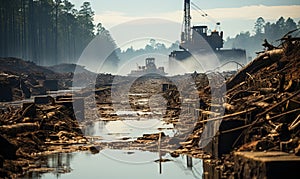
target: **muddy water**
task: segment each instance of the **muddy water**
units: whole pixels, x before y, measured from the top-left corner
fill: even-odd
[[[92,124],[84,128],[83,131],[86,136],[89,136],[100,137],[103,142],[119,141],[124,139],[125,138],[129,139],[126,141],[137,139],[137,137],[140,137],[144,134],[148,134],[162,132],[171,137],[174,136],[175,132],[176,132],[173,128],[173,124],[166,124],[162,121],[157,119],[140,119],[138,120],[132,120],[110,121],[99,121]]]
[[[192,159],[192,166],[187,164],[187,156],[180,156],[176,158],[171,157],[168,153],[161,158],[169,160],[165,162],[157,162],[160,154],[153,152],[134,150],[123,150],[103,149],[97,154],[92,154],[89,152],[65,153],[55,154],[48,156],[46,164],[41,167],[52,168],[51,172],[43,174],[37,173],[33,173],[32,178],[52,179],[53,178],[71,179],[94,178],[112,178],[151,179],[155,178],[170,179],[189,179],[202,178],[202,160],[198,159]],[[85,130],[85,134],[91,136],[98,136],[102,139],[98,139],[94,142],[106,141],[104,142],[111,142],[120,141],[126,138],[130,138],[127,140],[133,140],[145,133],[156,133],[160,131],[164,132],[166,135],[173,136],[175,132],[171,125],[166,125],[163,121],[155,119],[148,119],[146,120],[141,119],[137,120],[109,121],[100,121],[88,126]]]
[[[53,172],[40,175],[42,179],[62,178],[63,179],[101,178],[111,178],[152,179],[156,178],[169,179],[193,179],[202,177],[202,160],[198,159],[193,159],[193,167],[187,167],[187,161],[186,156],[181,156],[177,158],[173,158],[168,155],[162,157],[165,159],[170,159],[171,161],[160,164],[154,161],[158,159],[158,154],[149,152],[141,151],[115,150],[106,149],[95,155],[92,155],[86,152],[75,153],[71,154],[57,154],[49,156],[48,167],[54,168]]]
[[[112,178],[151,179],[155,178],[170,179],[191,179],[202,178],[202,160],[198,159],[192,159],[192,165],[187,165],[187,156],[180,156],[176,158],[171,157],[169,154],[162,156],[162,159],[167,159],[167,162],[157,162],[160,154],[153,152],[134,150],[123,150],[103,149],[97,154],[91,154],[91,152],[61,153],[53,154],[47,157],[46,158],[41,167],[51,169],[51,171],[47,173],[41,173],[35,172],[30,174],[29,178],[40,178],[45,179],[60,178],[64,179],[101,178]],[[118,115],[125,115],[128,120],[108,121],[98,121],[88,125],[82,129],[84,134],[89,137],[91,142],[105,142],[132,141],[144,134],[148,134],[162,132],[171,137],[177,132],[173,128],[173,124],[165,124],[165,122],[161,120],[148,118],[143,119],[135,114],[132,114],[128,111],[121,111]],[[55,93],[51,95],[58,95]]]

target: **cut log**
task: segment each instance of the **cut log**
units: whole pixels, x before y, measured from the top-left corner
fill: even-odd
[[[15,135],[19,133],[30,132],[36,131],[40,128],[39,127],[38,123],[18,123],[20,124],[10,125],[6,125],[0,126],[0,130],[3,134],[7,134],[11,136],[17,136]]]

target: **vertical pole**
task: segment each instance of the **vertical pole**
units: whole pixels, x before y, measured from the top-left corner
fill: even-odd
[[[192,168],[193,166],[192,159],[193,158],[187,155],[187,166],[188,168]]]
[[[161,133],[159,133],[158,145],[159,159],[159,172],[161,175],[162,171],[162,165],[161,161],[162,163],[161,149]]]

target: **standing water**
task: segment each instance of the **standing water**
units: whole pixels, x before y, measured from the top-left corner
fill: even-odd
[[[136,150],[123,150],[103,149],[97,154],[92,154],[89,152],[61,153],[53,154],[47,157],[46,163],[43,167],[52,169],[52,171],[48,173],[32,173],[30,177],[35,178],[49,179],[56,178],[68,179],[97,178],[112,178],[151,179],[155,178],[170,179],[195,179],[202,178],[202,159],[192,159],[192,164],[187,162],[189,158],[183,155],[176,158],[171,157],[168,153],[161,157],[167,162],[156,162],[159,158],[159,152],[152,152]],[[96,122],[85,129],[85,134],[93,136],[102,136],[102,141],[111,142],[121,141],[122,138],[126,137],[133,139],[140,136],[145,133],[152,133],[163,132],[167,135],[172,136],[176,132],[171,129],[172,125],[165,125],[162,121],[154,119],[147,120],[102,121]]]
[[[42,179],[50,179],[54,178],[71,179],[94,178],[112,178],[151,179],[155,178],[170,179],[191,179],[202,178],[202,160],[198,159],[193,159],[193,163],[192,167],[187,167],[186,156],[181,156],[177,158],[173,158],[168,155],[163,157],[172,160],[169,162],[162,163],[161,169],[159,163],[155,162],[158,157],[158,153],[154,153],[142,151],[114,150],[106,149],[95,155],[85,152],[66,154],[55,154],[48,157],[48,167],[54,168],[54,172],[40,175]]]
[[[96,154],[91,154],[91,152],[58,153],[47,156],[41,167],[52,169],[47,173],[34,172],[29,174],[28,178],[38,178],[45,179],[60,178],[64,179],[101,178],[112,178],[151,179],[155,178],[170,179],[197,179],[202,178],[203,168],[201,159],[191,159],[184,155],[182,155],[176,158],[171,157],[168,153],[163,156],[161,156],[165,162],[157,162],[160,157],[158,152],[153,152],[138,150],[110,149],[109,148],[100,150],[100,152]],[[85,135],[93,142],[125,142],[124,139],[127,141],[132,141],[145,134],[157,133],[162,132],[171,137],[175,135],[176,131],[171,123],[166,125],[164,121],[157,119],[142,118],[138,117],[133,119],[112,121],[98,121],[85,126],[82,130]],[[122,111],[127,114],[131,113],[127,111]]]

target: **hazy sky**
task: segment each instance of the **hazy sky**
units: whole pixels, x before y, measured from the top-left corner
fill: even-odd
[[[222,0],[190,0],[194,3],[208,14],[207,18],[202,17],[200,13],[196,11],[192,8],[192,25],[206,24],[213,30],[215,27],[215,22],[221,22],[221,30],[223,30],[225,38],[229,36],[234,36],[242,31],[248,31],[252,32],[255,20],[261,16],[267,21],[275,22],[281,15],[286,18],[291,17],[298,22],[300,19],[300,0]],[[141,0],[70,0],[79,9],[81,4],[85,1],[91,2],[92,7],[95,12],[95,21],[100,22],[108,29],[113,28],[123,23],[134,20],[138,20],[148,18],[156,18],[173,21],[178,23],[178,28],[173,30],[177,33],[169,40],[178,40],[181,29],[180,24],[182,24],[183,16],[183,0],[153,0],[149,1]],[[116,39],[117,43],[120,40]]]

